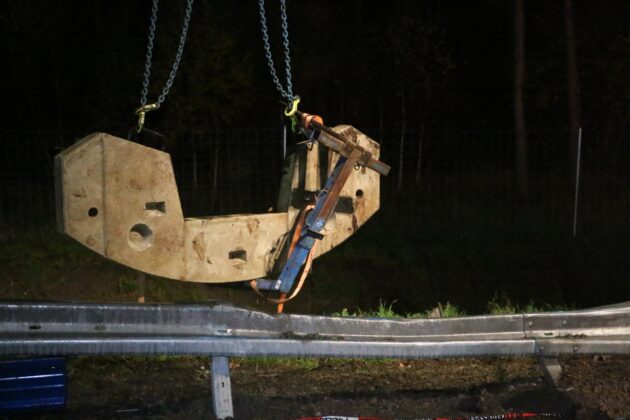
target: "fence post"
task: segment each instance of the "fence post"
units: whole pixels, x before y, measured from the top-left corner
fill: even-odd
[[[137,299],[138,303],[142,303],[143,304],[145,303],[146,285],[146,274],[140,270],[136,271],[136,275],[138,290],[138,297]]]
[[[573,227],[573,238],[576,239],[577,229],[578,208],[579,198],[580,169],[581,163],[581,154],[582,132],[581,126],[578,131],[577,153],[576,160],[576,165],[575,188],[574,208]]]
[[[214,413],[217,419],[225,419],[229,417],[234,417],[233,412],[229,366],[229,358],[222,356],[211,357],[211,371],[212,389],[213,407]]]

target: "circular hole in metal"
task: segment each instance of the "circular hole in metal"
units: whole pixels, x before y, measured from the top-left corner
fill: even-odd
[[[132,226],[129,232],[128,237],[128,241],[130,246],[134,249],[140,251],[146,249],[152,245],[153,241],[153,233],[151,229],[145,224],[139,223]]]
[[[88,211],[88,215],[91,217],[95,217],[97,216],[99,212],[97,208],[95,207],[91,207]]]
[[[364,193],[363,190],[359,189],[357,191],[356,189],[355,196],[358,198],[363,198]]]

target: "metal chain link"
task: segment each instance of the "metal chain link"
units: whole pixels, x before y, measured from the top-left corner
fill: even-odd
[[[267,26],[267,22],[265,14],[265,5],[264,0],[259,0],[259,9],[261,29],[267,62],[273,81],[279,93],[290,102],[297,97],[293,94],[292,87],[289,43],[288,22],[286,11],[286,0],[280,0],[281,5],[282,33],[283,38],[285,70],[286,74],[286,91],[283,87],[278,77],[273,60],[269,39]]]
[[[175,60],[168,79],[163,89],[161,94],[158,99],[158,103],[162,103],[170,90],[177,72],[180,61],[183,54],[184,46],[186,41],[190,18],[192,10],[193,0],[188,0],[187,3],[186,13],[185,16],[177,52]]]
[[[168,78],[157,101],[158,106],[163,103],[171,88],[173,83],[180,63],[187,37],[188,28],[194,0],[187,0],[187,5],[183,24],[176,56]],[[141,99],[141,106],[145,106],[147,101],[148,88],[151,70],[151,66],[153,51],[153,45],[154,41],[159,0],[153,0],[152,12],[150,25],[146,59],[142,94]]]
[[[288,22],[286,8],[286,0],[281,0],[281,13],[283,36],[283,41],[285,57],[284,56],[285,66],[285,70],[287,77],[287,93],[291,96],[287,99],[293,99],[295,98],[292,91],[291,67],[290,58],[289,39],[288,26]]]
[[[159,0],[153,0],[151,17],[149,31],[147,47],[147,51],[145,63],[144,78],[142,86],[142,91],[140,104],[142,106],[146,105],[147,101],[148,89],[150,77],[153,51],[153,46],[155,34],[158,8]]]

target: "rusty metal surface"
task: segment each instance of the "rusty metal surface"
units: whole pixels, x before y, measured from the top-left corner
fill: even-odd
[[[319,132],[316,139],[325,146],[347,158],[349,158],[353,150],[357,149],[361,152],[360,163],[375,171],[381,175],[387,176],[391,170],[390,166],[378,160],[378,156],[372,156],[372,153],[356,143],[356,139],[358,131],[352,127],[352,130],[346,130],[339,132],[331,128],[312,119],[309,124],[309,129],[313,129]],[[295,112],[301,120],[304,114],[300,111]]]
[[[322,144],[328,148],[337,152],[346,157],[349,157],[353,149],[359,149],[363,158],[362,164],[384,176],[388,175],[391,170],[391,167],[372,156],[370,152],[354,144],[349,147],[347,145],[348,140],[342,137],[340,134],[322,125],[317,124],[317,129],[327,128],[327,132],[322,130],[317,140]]]
[[[339,173],[335,179],[329,191],[323,191],[319,195],[325,194],[323,203],[317,205],[313,212],[316,214],[316,218],[309,227],[317,231],[321,230],[334,210],[339,198],[340,193],[350,175],[353,171],[355,165],[360,157],[361,153],[359,150],[354,150],[343,164]]]

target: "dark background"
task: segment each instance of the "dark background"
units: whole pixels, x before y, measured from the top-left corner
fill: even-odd
[[[382,144],[382,159],[393,166],[392,175],[382,180],[382,211],[355,237],[316,264],[312,283],[301,298],[313,308],[336,309],[339,305],[369,307],[381,300],[396,301],[401,311],[421,310],[449,300],[470,312],[483,311],[489,301],[533,302],[550,305],[586,306],[628,300],[630,225],[628,118],[630,114],[630,2],[624,0],[572,1],[578,95],[583,138],[578,233],[572,236],[576,158],[572,151],[576,136],[568,110],[566,1],[530,0],[524,2],[526,49],[524,97],[529,188],[525,193],[517,188],[514,118],[514,3],[510,1],[394,1],[382,2],[340,1],[289,1],[288,8],[294,91],[302,97],[301,109],[322,115],[328,125],[350,124],[372,136]],[[139,105],[151,1],[5,1],[0,4],[1,96],[6,104],[0,116],[0,241],[23,241],[31,237],[58,238],[50,231],[54,218],[52,160],[55,154],[89,132],[104,131],[125,137],[136,121],[133,110]],[[185,52],[174,85],[161,110],[148,114],[147,126],[166,135],[166,150],[172,154],[186,216],[266,211],[275,199],[282,160],[282,108],[266,65],[256,2],[195,1]],[[156,100],[174,59],[185,7],[183,0],[161,3],[148,102]],[[267,1],[267,15],[276,68],[284,81],[278,2]]]
[[[294,90],[303,97],[302,108],[322,113],[330,123],[349,122],[359,127],[399,127],[401,123],[401,93],[405,91],[408,127],[512,129],[513,44],[513,3],[509,1],[414,1],[364,2],[358,1],[293,1],[288,6]],[[6,129],[89,130],[122,131],[134,123],[133,111],[139,103],[151,1],[4,1],[0,6],[3,66],[1,92],[7,106],[0,117],[0,126]],[[257,2],[195,1],[188,40],[178,76],[165,106],[149,120],[158,129],[187,131],[230,127],[253,128],[276,126],[280,123],[278,99],[264,59]],[[577,1],[573,3],[583,127],[626,129],[629,109],[630,87],[628,23],[630,4],[623,0],[594,1]],[[527,71],[525,103],[529,128],[566,128],[567,106],[565,14],[563,1],[530,0],[525,2]],[[184,1],[169,1],[160,5],[149,102],[158,96],[174,58],[185,7]],[[283,78],[278,2],[267,1],[267,14],[277,70]]]

